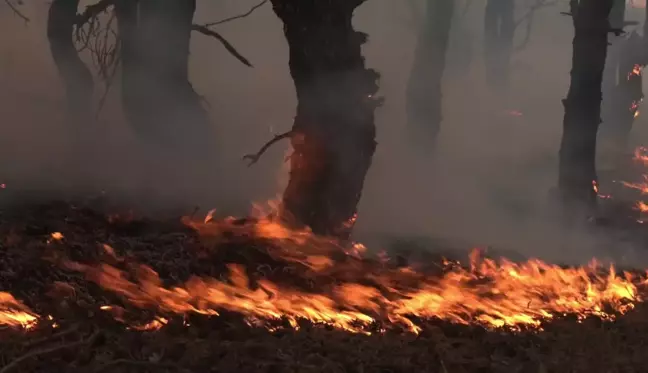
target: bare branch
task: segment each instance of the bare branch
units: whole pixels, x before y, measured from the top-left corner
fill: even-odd
[[[209,23],[203,25],[203,26],[208,27],[214,26],[229,22],[234,20],[244,18],[250,15],[257,9],[261,7],[266,3],[269,1],[267,0],[262,0],[261,2],[254,6],[245,13],[230,17],[226,18],[222,20]]]
[[[26,22],[30,22],[30,19],[19,10],[11,1],[12,0],[4,0],[4,1],[10,8],[14,13],[15,14]]]
[[[12,370],[18,367],[22,362],[27,360],[45,355],[54,353],[66,349],[70,349],[92,344],[97,338],[99,336],[99,332],[96,332],[86,340],[82,340],[66,344],[62,344],[56,345],[49,347],[32,351],[15,359],[1,369],[0,368],[0,373],[7,373]]]
[[[235,49],[233,45],[226,40],[225,38],[215,31],[212,30],[205,26],[201,25],[194,24],[192,26],[192,30],[197,31],[205,35],[213,37],[220,41],[229,53],[233,55],[236,58],[242,63],[249,67],[253,67],[251,63]]]
[[[259,151],[255,154],[248,154],[243,157],[244,160],[250,160],[248,167],[252,166],[253,164],[257,163],[261,156],[273,145],[279,141],[294,136],[295,132],[292,130],[287,132],[274,136],[271,140],[264,144]]]
[[[96,17],[105,10],[112,5],[114,5],[115,0],[102,0],[97,3],[92,5],[87,6],[84,12],[78,16],[77,24],[76,22],[77,27],[81,27],[91,19]]]

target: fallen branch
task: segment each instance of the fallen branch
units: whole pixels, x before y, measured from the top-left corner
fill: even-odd
[[[244,18],[250,15],[257,9],[264,5],[264,4],[268,2],[268,0],[262,0],[260,3],[254,6],[245,13],[230,17],[226,18],[222,20],[209,23],[203,25],[203,26],[208,27],[218,25],[232,21],[238,19]]]
[[[191,371],[184,368],[175,364],[169,363],[156,362],[146,361],[130,360],[126,359],[118,359],[105,364],[94,370],[93,373],[99,373],[105,371],[106,369],[120,365],[127,365],[144,367],[151,368],[157,368],[156,371],[159,369],[173,369],[178,371],[187,373],[191,373]]]
[[[271,146],[280,141],[286,138],[291,138],[294,134],[294,130],[289,131],[275,136],[273,138],[262,146],[257,153],[253,154],[248,154],[243,157],[244,160],[251,160],[247,167],[249,167],[257,163],[260,158]]]
[[[18,366],[23,362],[32,358],[38,357],[60,351],[65,349],[76,348],[85,345],[92,344],[100,334],[98,331],[91,335],[88,339],[70,343],[66,344],[58,345],[46,348],[35,350],[21,356],[12,361],[1,369],[0,368],[0,373],[7,373]]]
[[[30,22],[30,19],[19,10],[11,1],[12,0],[4,0],[4,1],[10,8],[14,13],[16,15],[22,19],[26,22]]]
[[[192,26],[192,30],[197,31],[205,35],[213,37],[220,41],[229,53],[239,60],[240,62],[249,67],[253,67],[251,63],[235,49],[233,45],[226,40],[225,38],[215,31],[212,30],[205,26],[201,25],[194,24]]]

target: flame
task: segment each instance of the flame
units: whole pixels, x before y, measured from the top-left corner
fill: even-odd
[[[352,332],[369,334],[374,325],[398,326],[416,334],[422,329],[422,320],[435,318],[461,324],[478,324],[490,328],[542,328],[542,323],[563,314],[575,314],[580,320],[592,315],[609,321],[633,308],[635,302],[641,301],[638,286],[645,281],[628,273],[618,276],[613,266],[605,270],[595,262],[576,268],[564,268],[533,259],[520,264],[505,260],[481,259],[478,251],[474,251],[469,270],[448,261],[444,275],[427,275],[409,267],[396,269],[381,265],[370,266],[336,263],[331,254],[333,247],[341,248],[331,240],[315,236],[306,231],[292,231],[268,217],[247,225],[231,225],[232,220],[214,221],[210,225],[195,221],[192,225],[206,234],[216,235],[225,228],[241,235],[245,226],[258,237],[274,242],[278,248],[270,255],[287,262],[299,263],[306,268],[311,279],[326,278],[336,275],[336,281],[311,292],[261,278],[253,285],[244,266],[230,263],[228,278],[194,277],[180,286],[166,287],[153,269],[144,265],[135,265],[126,271],[104,263],[95,265],[66,262],[68,268],[85,274],[87,278],[136,307],[158,311],[158,316],[143,329],[149,330],[164,326],[170,315],[200,314],[214,316],[225,310],[242,314],[251,325],[264,325],[272,330],[274,321],[285,319],[292,328],[299,329],[300,319]],[[354,245],[345,253],[352,258],[366,249],[361,245]]]
[[[54,232],[50,235],[53,240],[61,241],[64,237],[63,234],[60,232]]]
[[[643,213],[648,212],[648,204],[642,201],[638,201],[636,204],[636,208],[641,212]]]
[[[6,292],[0,292],[0,326],[21,327],[26,329],[30,329],[34,327],[38,320],[38,316],[32,312],[29,308],[17,300],[10,294]]]
[[[634,76],[641,76],[643,67],[639,64],[634,64],[633,67],[632,71],[629,72],[627,76],[627,80],[629,80]]]

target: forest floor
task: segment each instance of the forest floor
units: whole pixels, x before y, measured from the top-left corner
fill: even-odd
[[[64,256],[80,262],[93,263],[107,260],[98,247],[105,244],[127,257],[154,269],[165,284],[183,282],[193,275],[219,277],[225,272],[227,263],[237,263],[256,268],[279,265],[264,251],[263,242],[245,242],[246,238],[236,237],[228,247],[213,251],[197,232],[176,219],[157,220],[110,214],[110,208],[93,201],[89,205],[61,202],[6,208],[0,214],[0,291],[8,292],[38,315],[49,315],[27,329],[0,327],[0,373],[15,372],[354,372],[408,373],[417,372],[645,372],[648,362],[648,305],[639,303],[635,309],[611,322],[592,318],[581,321],[568,316],[543,325],[542,330],[490,331],[480,326],[459,325],[439,320],[426,320],[419,335],[396,329],[368,334],[350,332],[303,322],[299,328],[278,328],[272,331],[266,326],[251,326],[237,314],[225,312],[213,317],[201,315],[165,320],[166,326],[155,330],[137,330],[125,327],[124,322],[98,310],[101,305],[121,304],[119,297],[101,288],[82,275],[57,265],[57,258]],[[133,306],[124,305],[129,325],[152,316],[155,310],[132,312]]]

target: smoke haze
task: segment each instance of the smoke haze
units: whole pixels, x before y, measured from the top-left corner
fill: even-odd
[[[570,18],[559,15],[567,5],[544,8],[536,12],[530,44],[513,55],[510,97],[495,97],[485,86],[482,58],[483,3],[475,1],[464,15],[465,0],[456,7],[444,84],[444,120],[434,158],[411,145],[406,130],[405,95],[420,14],[413,13],[408,1],[370,0],[356,13],[356,28],[370,35],[364,50],[367,64],[381,73],[380,93],[387,101],[377,112],[378,146],[361,201],[356,237],[371,247],[385,245],[384,237],[422,237],[450,242],[452,246],[491,245],[547,259],[574,261],[609,254],[604,250],[621,243],[587,234],[568,234],[555,222],[548,204],[548,191],[556,182],[556,166],[563,114],[562,100],[568,89],[573,31]],[[256,150],[274,135],[290,129],[296,105],[293,84],[288,71],[288,50],[281,27],[269,4],[249,16],[217,28],[255,66],[251,69],[234,60],[216,40],[195,33],[192,37],[190,78],[197,92],[204,96],[219,141],[216,158],[179,162],[176,155],[140,146],[121,113],[118,83],[113,86],[97,123],[91,124],[94,141],[83,154],[69,154],[71,131],[64,123],[64,90],[49,53],[45,30],[48,3],[44,1],[30,0],[22,9],[32,20],[26,24],[0,3],[0,131],[0,181],[9,188],[78,191],[99,188],[152,201],[158,207],[201,206],[204,211],[216,206],[220,214],[245,215],[251,203],[274,198],[288,180],[284,160],[288,142],[273,147],[254,167],[247,168],[241,157]],[[258,0],[198,1],[195,23],[210,22],[248,11]],[[637,120],[633,141],[641,143],[644,120]],[[516,45],[521,43],[525,32],[523,24],[516,32]],[[642,11],[629,11],[631,19],[641,21]],[[528,10],[519,0],[518,18]],[[96,96],[101,97],[104,87],[97,83]]]

